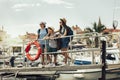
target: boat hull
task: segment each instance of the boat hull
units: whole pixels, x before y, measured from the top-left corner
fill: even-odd
[[[73,72],[72,74],[66,73],[66,74],[63,72],[63,74],[60,74],[60,77],[55,80],[98,80],[99,78],[101,78],[101,70],[99,69],[97,70],[96,68],[95,70],[85,70],[86,72],[84,72],[83,70],[78,70],[79,71]],[[120,76],[120,74],[117,74],[117,73],[108,73],[106,74],[106,79],[112,79],[112,78],[116,78]],[[81,71],[81,72],[80,72]],[[71,72],[70,72],[71,73]]]

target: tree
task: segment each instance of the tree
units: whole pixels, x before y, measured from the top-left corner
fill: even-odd
[[[2,39],[0,36],[0,41],[1,43]]]
[[[93,27],[91,28],[87,27],[85,30],[88,32],[95,32],[100,33],[104,30],[106,29],[105,25],[101,24],[101,21],[99,17],[98,25],[95,21],[93,24]],[[95,47],[99,47],[99,38],[97,37],[95,37]]]
[[[85,27],[85,32],[90,33],[88,32],[93,32],[93,29],[92,29],[88,27],[86,29]]]

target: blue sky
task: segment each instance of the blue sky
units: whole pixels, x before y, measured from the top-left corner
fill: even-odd
[[[63,17],[65,17],[67,20],[67,24],[70,26],[78,24],[82,29],[86,27],[91,27],[93,22],[98,21],[99,17],[101,18],[102,23],[109,27],[112,27],[113,15],[114,8],[115,8],[114,17],[115,20],[120,21],[120,0],[0,0],[0,26],[4,25],[4,29],[8,32],[6,33],[10,34],[11,36],[15,36],[19,35],[24,34],[27,32],[36,33],[38,28],[39,28],[39,24],[41,21],[45,21],[47,24],[47,26],[52,26],[56,28],[57,30],[59,27],[59,19]],[[116,4],[113,3],[116,1]]]

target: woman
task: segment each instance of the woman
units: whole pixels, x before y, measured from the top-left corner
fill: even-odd
[[[41,22],[40,25],[40,29],[38,29],[38,40],[40,44],[42,49],[42,53],[44,53],[46,49],[46,45],[49,43],[45,40],[41,40],[48,34],[48,31],[46,27],[46,23],[45,22]],[[42,65],[45,65],[44,58],[44,54],[42,54]]]
[[[60,19],[60,27],[59,32],[61,36],[61,51],[67,51],[68,49],[69,44],[68,46],[69,43],[69,39],[70,38],[66,37],[63,36],[67,36],[67,30],[66,19],[64,18],[62,19]],[[67,52],[63,52],[62,55],[65,56],[65,65],[67,62],[67,58],[71,60],[72,59],[68,56]]]

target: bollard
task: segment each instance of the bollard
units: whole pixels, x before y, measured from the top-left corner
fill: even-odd
[[[14,63],[15,57],[13,55],[10,59],[10,63],[11,67],[15,67]]]
[[[1,74],[0,76],[0,80],[3,80],[3,76]]]
[[[102,65],[103,63],[102,69],[101,78],[98,79],[101,80],[106,80],[106,41],[102,41]]]

